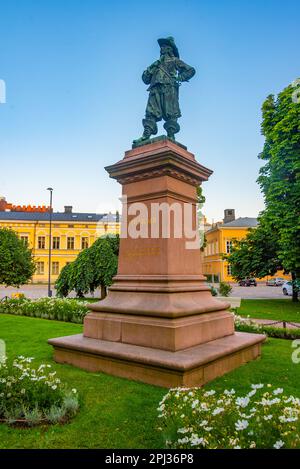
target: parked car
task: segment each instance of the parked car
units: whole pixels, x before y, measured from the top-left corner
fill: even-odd
[[[267,286],[280,286],[284,284],[285,282],[286,281],[282,278],[278,277],[274,278],[272,278],[267,280],[266,283]]]
[[[282,291],[284,295],[292,296],[293,290],[292,286],[292,282],[290,281],[286,281],[282,286]]]
[[[257,285],[257,283],[255,279],[253,278],[248,278],[240,280],[238,284],[240,285],[238,286],[250,286],[252,285],[256,287]]]

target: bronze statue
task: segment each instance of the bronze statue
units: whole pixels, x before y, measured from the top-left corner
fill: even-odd
[[[182,61],[179,57],[179,53],[174,41],[173,37],[158,39],[160,50],[160,59],[156,61],[143,72],[142,79],[145,84],[150,85],[148,89],[149,95],[145,116],[143,120],[144,131],[142,137],[133,142],[133,146],[137,146],[147,141],[153,135],[157,134],[157,122],[163,120],[165,121],[164,125],[168,138],[175,141],[175,133],[179,132],[180,128],[177,120],[181,115],[179,104],[179,87],[182,81],[187,81],[195,75],[195,69]]]

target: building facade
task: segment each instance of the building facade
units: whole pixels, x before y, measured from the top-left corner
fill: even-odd
[[[118,215],[108,214],[82,213],[74,213],[71,206],[66,206],[64,212],[52,212],[51,263],[50,267],[51,277],[51,281],[55,282],[63,267],[67,264],[75,260],[79,253],[84,249],[92,245],[96,239],[104,235],[119,233],[120,227],[119,219]],[[36,271],[32,279],[32,283],[47,283],[48,279],[49,259],[49,246],[50,232],[49,211],[41,207],[40,211],[27,210],[26,207],[21,207],[26,210],[0,210],[0,228],[9,228],[15,231],[27,246],[32,250],[36,264]]]
[[[256,218],[243,217],[235,219],[235,209],[228,209],[224,211],[224,217],[223,222],[214,224],[205,232],[206,240],[206,246],[204,250],[204,258],[203,271],[209,281],[214,282],[221,282],[219,281],[231,282],[235,281],[231,275],[231,267],[222,255],[230,253],[234,240],[240,240],[246,237],[247,233],[250,228],[256,228],[258,223]],[[289,279],[290,275],[285,275],[282,271],[278,271],[275,276]],[[257,281],[264,281],[268,278],[266,277],[262,279],[257,279]]]

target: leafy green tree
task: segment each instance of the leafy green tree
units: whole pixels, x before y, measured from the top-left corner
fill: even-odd
[[[19,287],[20,285],[28,283],[35,271],[35,263],[33,259],[32,252],[18,236],[15,232],[9,229],[3,228],[0,231],[0,283],[9,286]]]
[[[101,297],[105,296],[106,287],[111,285],[113,276],[116,274],[118,262],[119,236],[107,236],[98,239],[91,247],[84,250],[79,254],[75,261],[67,265],[62,269],[61,273],[56,282],[56,287],[58,296],[67,296],[73,290],[76,292],[77,296],[81,297],[90,292],[94,292],[96,288],[101,287]]]
[[[276,233],[270,231],[262,219],[258,228],[252,229],[249,230],[245,238],[241,240],[233,240],[232,250],[230,255],[224,255],[224,257],[231,266],[231,274],[234,279],[238,281],[248,277],[254,277],[261,278],[269,275],[273,275],[282,268],[280,261],[277,256],[278,242],[276,235]]]
[[[248,276],[262,277],[266,275],[272,275],[280,268],[291,273],[293,281],[293,301],[297,301],[297,294],[300,275],[300,103],[293,99],[295,91],[294,85],[290,85],[281,92],[276,99],[272,94],[267,98],[262,107],[262,132],[265,137],[264,149],[258,157],[266,162],[260,170],[258,181],[265,198],[265,210],[260,214],[258,227],[254,230],[250,231],[244,240],[236,242],[232,254],[228,257],[228,261],[232,266],[233,277],[237,279]]]
[[[71,280],[72,276],[71,272],[73,268],[74,262],[65,265],[62,269],[59,276],[56,281],[55,286],[58,296],[62,297],[66,297],[72,289]]]
[[[262,107],[263,118],[262,127],[262,132],[265,137],[263,152],[258,156],[267,163],[261,168],[258,182],[264,195],[266,208],[261,216],[269,227],[270,231],[275,231],[278,238],[278,245],[277,254],[285,271],[291,272],[294,286],[300,278],[300,103],[294,99],[295,88],[292,83],[279,94],[276,100],[272,94],[267,98]],[[297,289],[294,288],[293,300],[297,300]]]

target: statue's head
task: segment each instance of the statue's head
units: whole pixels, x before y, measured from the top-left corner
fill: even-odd
[[[167,55],[171,57],[175,56],[174,55],[173,49],[169,46],[165,45],[162,45],[160,48],[160,55],[163,56]]]
[[[173,56],[179,58],[179,53],[177,48],[173,37],[169,37],[165,38],[157,39],[160,46],[160,52],[161,56],[167,55],[172,57]]]

